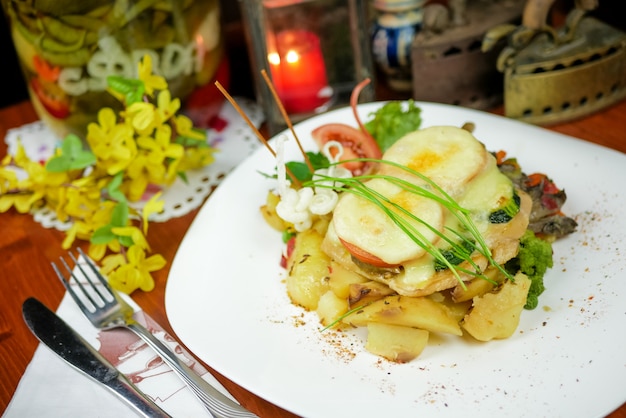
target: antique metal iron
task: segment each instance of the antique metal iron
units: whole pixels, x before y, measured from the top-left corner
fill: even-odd
[[[447,5],[432,3],[424,6],[424,19],[421,30],[414,38],[411,48],[413,99],[451,104],[480,109],[486,109],[502,103],[503,90],[502,83],[503,77],[496,68],[496,61],[504,41],[485,52],[481,51],[482,40],[487,31],[497,25],[519,23],[521,19],[525,1],[521,0],[448,0]]]
[[[509,44],[500,52],[497,64],[498,70],[504,73],[504,107],[506,116],[536,124],[547,125],[577,118],[594,112],[626,97],[626,34],[592,17],[586,16],[588,12],[596,8],[599,3],[595,0],[577,0],[575,7],[567,16],[563,27],[556,29],[546,24],[546,17],[554,0],[529,0],[525,8],[521,27],[513,27],[502,25],[489,31],[482,44],[485,51],[505,34]]]

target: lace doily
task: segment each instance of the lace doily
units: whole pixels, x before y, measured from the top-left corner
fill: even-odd
[[[233,168],[256,150],[261,145],[252,131],[230,103],[225,102],[218,116],[208,131],[208,141],[215,150],[213,163],[201,169],[187,172],[187,183],[178,178],[172,185],[163,189],[164,210],[160,213],[152,215],[150,220],[154,222],[163,222],[175,217],[183,216],[201,205],[205,199],[220,182]],[[60,142],[42,121],[38,121],[8,131],[5,139],[9,154],[15,155],[19,138],[29,158],[35,161],[46,161]],[[50,208],[45,207],[32,212],[34,219],[46,228],[54,228],[64,231],[70,228],[72,222],[61,222]],[[253,101],[243,98],[235,98],[238,104],[257,128],[264,119],[262,109]],[[138,202],[133,206],[139,210],[144,203]]]

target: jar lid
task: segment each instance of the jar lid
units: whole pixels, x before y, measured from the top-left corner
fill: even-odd
[[[376,9],[384,11],[402,11],[414,9],[422,7],[426,0],[374,0],[373,4]]]

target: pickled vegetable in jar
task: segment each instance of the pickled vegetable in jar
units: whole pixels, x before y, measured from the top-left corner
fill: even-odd
[[[218,112],[223,97],[208,90],[217,77],[223,84],[227,82],[228,74],[220,28],[218,0],[2,0],[4,9],[9,19],[12,37],[30,94],[31,100],[40,118],[61,138],[72,132],[84,138],[87,124],[96,120],[97,112],[103,107],[120,108],[120,103],[106,91],[108,76],[115,75],[130,78],[137,78],[138,63],[146,54],[152,57],[153,71],[166,79],[173,97],[183,100],[192,98],[196,108],[192,110],[194,122],[200,123],[199,118],[208,119]]]

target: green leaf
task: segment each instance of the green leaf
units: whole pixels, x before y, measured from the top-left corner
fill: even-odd
[[[111,219],[111,227],[122,227],[127,225],[129,217],[129,207],[127,202],[123,201],[118,203],[114,208],[112,212]]]
[[[82,152],[76,155],[75,155],[73,159],[70,164],[70,169],[81,169],[89,166],[96,163],[96,159],[94,154],[86,152]]]
[[[177,175],[185,184],[189,184],[188,178],[186,173],[182,171],[178,172],[177,171]]]
[[[124,95],[127,106],[139,101],[143,100],[143,96],[145,92],[145,85],[143,81],[136,79],[130,79],[119,76],[107,76],[107,83],[110,89],[117,93]]]
[[[311,180],[313,173],[309,169],[308,165],[305,162],[297,161],[286,162],[286,167],[290,170],[299,181],[307,181]],[[330,163],[327,157],[320,152],[316,153],[312,152],[306,152],[307,156],[314,170],[324,168],[328,168]]]
[[[62,153],[65,155],[74,155],[81,151],[83,147],[82,148],[82,143],[80,139],[74,134],[68,134],[61,144]]]
[[[145,92],[145,88],[143,84],[143,82],[141,85],[137,87],[137,89],[133,91],[128,93],[125,95],[126,99],[126,104],[127,106],[137,102],[139,102],[143,100],[143,96]]]
[[[46,164],[46,169],[51,172],[61,172],[71,170],[83,169],[96,163],[96,156],[90,151],[84,149],[82,141],[75,134],[69,134],[63,141],[61,145],[61,155],[51,158]]]
[[[59,157],[54,157],[47,161],[45,167],[47,171],[52,172],[60,172],[69,171],[70,161],[62,156],[57,156]]]
[[[204,139],[201,140],[183,135],[179,135],[175,138],[174,142],[183,146],[187,148],[191,147],[198,148],[208,148],[209,146],[206,140],[207,134],[205,130],[198,129],[194,128],[193,130],[201,133],[204,135]]]
[[[406,110],[403,107],[403,102],[397,101],[393,101],[389,102],[375,112],[372,113],[373,119],[365,123],[365,127],[369,133],[373,136],[383,152],[387,150],[394,143],[403,136],[418,129],[422,123],[421,110],[412,100],[408,100]]]
[[[127,236],[117,236],[118,240],[122,246],[127,247],[131,247],[134,243],[134,242],[131,237]]]
[[[287,168],[291,171],[298,180],[303,181],[309,181],[312,177],[312,173],[304,162],[300,162],[292,161],[285,164]]]
[[[107,77],[107,84],[114,92],[126,95],[138,89],[139,87],[144,85],[141,80],[124,78],[124,77],[112,75]]]
[[[122,183],[123,179],[123,173],[121,172],[116,174],[109,184],[107,188],[107,193],[109,194],[110,198],[119,202],[127,202],[127,198],[123,192],[118,189]]]
[[[328,159],[323,153],[319,152],[316,153],[312,152],[306,152],[307,156],[311,163],[314,169],[315,170],[323,168],[328,168],[330,164],[329,160]]]
[[[112,228],[110,224],[103,226],[94,231],[89,241],[93,244],[106,244],[110,242],[116,238],[115,234],[112,233]]]

